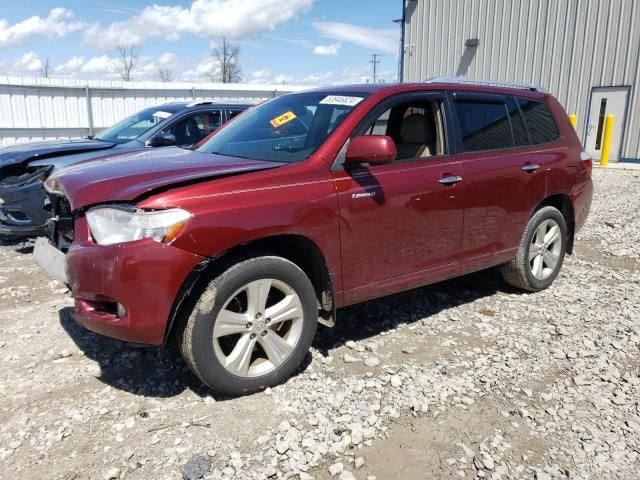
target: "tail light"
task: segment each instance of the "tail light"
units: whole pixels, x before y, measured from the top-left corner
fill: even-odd
[[[580,155],[580,158],[588,172],[590,176],[591,175],[593,164],[592,157],[588,152],[584,151],[582,151]]]

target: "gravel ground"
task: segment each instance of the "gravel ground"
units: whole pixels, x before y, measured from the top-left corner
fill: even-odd
[[[84,330],[70,316],[71,303],[65,288],[40,272],[29,254],[31,241],[2,246],[0,255],[0,478],[103,479],[235,479],[239,478],[360,479],[483,478],[504,479],[637,479],[640,468],[640,261],[640,172],[595,170],[596,193],[591,219],[579,236],[575,255],[567,259],[560,277],[548,291],[527,295],[507,287],[492,270],[341,310],[337,328],[321,329],[313,350],[299,374],[284,385],[249,397],[231,399],[217,396],[201,386],[174,352],[158,349],[136,349]]]

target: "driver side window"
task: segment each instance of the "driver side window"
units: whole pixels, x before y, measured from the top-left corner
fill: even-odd
[[[221,125],[221,115],[219,111],[205,112],[185,118],[176,123],[163,132],[174,134],[177,146],[189,146],[197,143],[216,129]]]
[[[364,135],[387,135],[394,141],[398,153],[396,160],[409,160],[426,158],[445,154],[446,150],[443,124],[442,101],[435,100],[420,100],[408,102],[403,102],[393,106],[384,112],[370,124],[366,128]]]

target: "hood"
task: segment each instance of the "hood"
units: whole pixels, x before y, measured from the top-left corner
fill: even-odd
[[[105,142],[97,140],[85,139],[78,139],[74,140],[60,140],[44,142],[18,144],[6,147],[0,149],[0,167],[18,164],[40,159],[93,151],[109,149],[115,146],[115,143]],[[55,164],[55,161],[48,163]]]
[[[112,156],[80,163],[62,169],[55,173],[46,181],[47,190],[67,196],[73,210],[94,204],[115,201],[131,201],[149,192],[172,185],[229,175],[278,167],[286,164],[203,153],[172,147],[151,150],[128,155]]]

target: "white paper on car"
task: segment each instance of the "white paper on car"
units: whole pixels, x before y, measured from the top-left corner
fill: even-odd
[[[349,106],[353,107],[359,103],[365,98],[361,97],[349,96],[334,95],[329,95],[319,102],[320,104],[335,105]]]
[[[168,117],[172,116],[172,113],[167,112],[163,111],[158,111],[154,113],[153,116],[163,119],[170,118]]]

